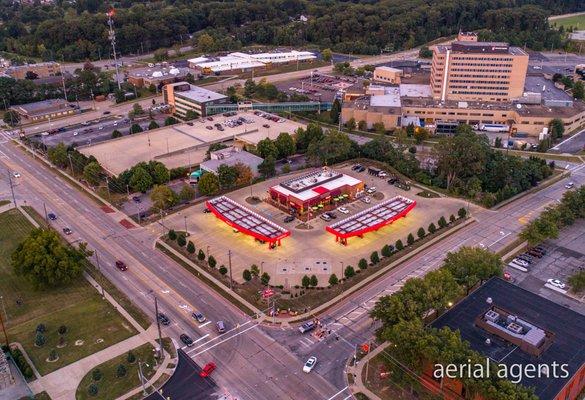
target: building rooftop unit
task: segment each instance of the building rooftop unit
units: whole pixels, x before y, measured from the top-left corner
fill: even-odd
[[[194,101],[198,103],[203,103],[211,101],[222,100],[227,99],[227,96],[204,88],[188,84],[184,82],[180,82],[173,84],[175,96],[189,99]]]
[[[453,330],[459,330],[462,339],[470,343],[472,349],[496,362],[505,364],[509,367],[514,364],[520,365],[537,364],[543,365],[566,364],[570,377],[530,378],[524,376],[520,383],[527,387],[533,387],[537,396],[543,400],[553,400],[585,362],[585,316],[531,292],[498,278],[492,278],[432,323],[435,328],[448,327]],[[504,319],[504,331],[492,333],[485,329],[478,321],[478,317],[487,317],[490,310],[498,313],[498,321]],[[522,340],[533,346],[542,348],[539,356],[530,353],[530,349],[525,350],[508,339],[507,332],[522,336]],[[547,346],[542,346],[542,340],[548,340]],[[508,316],[513,316],[515,320],[508,322]],[[506,329],[513,322],[521,328],[513,325]]]
[[[150,80],[163,80],[173,76],[177,78],[185,77],[190,71],[189,68],[185,68],[172,66],[157,67],[138,68],[128,71],[128,77],[139,78],[147,78]]]
[[[323,193],[337,189],[347,185],[352,186],[359,184],[361,181],[348,175],[343,174],[328,168],[324,168],[302,176],[283,182],[270,188],[286,196],[293,196],[301,201],[305,201],[313,198]]]

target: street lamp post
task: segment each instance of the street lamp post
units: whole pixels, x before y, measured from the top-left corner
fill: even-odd
[[[185,235],[188,236],[189,236],[188,230],[187,227],[187,217],[185,214],[184,219]]]

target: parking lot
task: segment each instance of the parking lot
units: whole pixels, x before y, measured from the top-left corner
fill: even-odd
[[[571,308],[585,315],[585,295],[568,295],[561,293],[569,288],[567,282],[568,277],[580,270],[585,269],[585,221],[579,220],[573,225],[563,229],[563,234],[557,239],[545,241],[542,246],[548,253],[541,258],[535,258],[529,266],[528,273],[509,268],[506,269],[511,275],[516,283],[520,286]],[[550,279],[555,279],[566,285],[563,290],[556,290],[546,282]]]
[[[337,221],[360,212],[394,196],[401,195],[416,201],[417,205],[408,215],[377,231],[367,233],[363,238],[355,237],[349,239],[347,247],[335,241],[335,236],[325,231],[325,227],[335,221],[325,221],[320,218],[314,218],[307,224],[297,220],[285,224],[286,213],[265,202],[251,204],[247,201],[252,195],[263,199],[268,196],[268,188],[281,182],[283,178],[274,178],[227,194],[227,196],[251,210],[291,231],[291,236],[284,238],[281,246],[273,250],[249,236],[237,232],[212,214],[204,213],[204,205],[197,205],[167,219],[165,225],[177,229],[184,229],[184,216],[187,215],[187,227],[195,246],[214,256],[220,265],[228,265],[228,251],[231,251],[233,276],[238,281],[242,281],[242,271],[255,263],[272,277],[270,284],[297,285],[304,274],[317,276],[320,282],[324,284],[332,272],[342,277],[344,267],[351,264],[355,267],[361,257],[368,259],[373,250],[380,251],[385,244],[394,244],[399,238],[405,243],[409,233],[415,234],[419,227],[427,228],[432,221],[436,224],[441,215],[448,219],[451,214],[457,214],[458,209],[466,206],[466,202],[446,197],[436,198],[426,198],[415,195],[421,190],[413,186],[409,191],[388,184],[385,179],[372,176],[365,171],[360,173],[352,170],[350,164],[334,169],[363,181],[370,187],[376,187],[376,193],[371,195],[370,204],[359,200],[343,205],[349,210],[348,215],[335,211]],[[286,176],[287,180],[306,173],[308,169]]]
[[[289,94],[296,94],[308,96],[310,100],[333,101],[339,91],[346,90],[355,85],[362,86],[363,79],[353,77],[329,75],[320,73],[311,73],[302,78],[284,82],[277,84],[278,89]]]
[[[94,156],[107,170],[116,175],[142,161],[156,160],[162,162],[169,168],[198,164],[204,160],[210,144],[222,142],[230,142],[236,139],[252,145],[267,137],[274,139],[282,132],[292,133],[304,125],[268,114],[276,120],[264,118],[251,112],[223,115],[204,118],[123,137],[118,139],[96,144],[81,147],[80,151],[84,154]]]

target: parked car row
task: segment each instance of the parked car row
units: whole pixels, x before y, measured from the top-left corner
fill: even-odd
[[[509,267],[519,270],[523,272],[527,272],[534,261],[535,263],[535,259],[542,258],[547,252],[545,248],[541,246],[537,246],[530,249],[523,253],[518,255],[512,260],[508,264]]]
[[[277,116],[272,115],[258,110],[254,111],[254,114],[258,116],[274,122],[284,123],[286,120]]]

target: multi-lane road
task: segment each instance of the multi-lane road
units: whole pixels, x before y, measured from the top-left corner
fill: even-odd
[[[228,393],[240,399],[346,399],[349,395],[344,375],[344,365],[357,346],[369,340],[376,328],[368,314],[378,298],[396,291],[407,278],[420,275],[439,266],[445,254],[462,246],[481,246],[497,251],[511,242],[524,224],[562,196],[566,179],[521,199],[496,211],[480,210],[473,213],[477,221],[409,260],[379,280],[343,301],[319,317],[331,333],[321,341],[309,334],[302,335],[295,329],[284,329],[266,326],[259,320],[248,317],[153,247],[158,230],[153,227],[126,229],[119,222],[124,216],[118,213],[106,213],[84,194],[73,188],[54,171],[25,153],[6,138],[0,138],[0,176],[6,176],[3,170],[18,171],[21,175],[15,186],[17,202],[30,204],[40,211],[44,205],[59,217],[53,223],[59,231],[67,225],[74,231],[68,240],[85,240],[99,255],[102,272],[144,310],[153,315],[153,297],[157,296],[162,311],[170,317],[172,324],[163,333],[176,339],[182,333],[188,333],[195,341],[195,345],[184,350],[199,366],[211,360],[219,366],[215,376],[219,393]],[[302,364],[309,355],[317,355],[319,362],[312,374],[301,373]],[[578,185],[585,184],[584,165],[570,165],[573,181]],[[190,315],[193,310],[199,310],[207,316],[209,323],[197,324]],[[124,274],[113,267],[117,259],[124,260],[130,267]],[[214,328],[218,319],[226,322],[227,332],[221,335]]]

